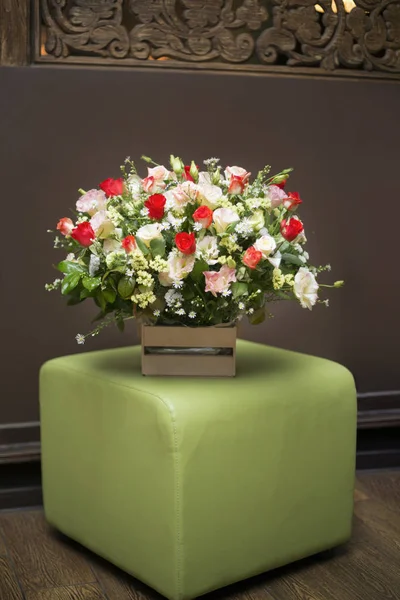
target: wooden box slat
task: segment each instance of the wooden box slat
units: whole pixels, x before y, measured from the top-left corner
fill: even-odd
[[[230,377],[235,376],[236,364],[236,343],[237,327],[182,327],[152,326],[142,325],[141,331],[142,347],[142,374],[156,376],[181,376],[204,377]],[[195,355],[175,354],[154,354],[146,353],[147,347],[190,348],[228,348],[232,350],[232,355],[211,356],[199,352]]]

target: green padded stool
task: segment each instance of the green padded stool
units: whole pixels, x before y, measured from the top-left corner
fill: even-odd
[[[140,375],[140,347],[83,353],[51,360],[41,368],[41,412],[45,517],[56,528],[173,600],[193,598],[210,591],[346,542],[351,535],[356,437],[356,394],[352,375],[343,367],[331,361],[239,340],[236,379],[150,378]]]

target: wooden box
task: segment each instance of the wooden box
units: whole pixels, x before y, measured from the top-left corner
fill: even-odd
[[[236,326],[194,327],[156,326],[142,325],[141,332],[142,354],[142,374],[154,376],[181,376],[204,377],[235,377],[236,363],[236,342],[237,330]]]

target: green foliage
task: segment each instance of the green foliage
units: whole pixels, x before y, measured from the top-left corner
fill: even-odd
[[[164,257],[166,248],[166,244],[164,238],[156,238],[152,240],[151,239],[150,246],[153,257],[160,256],[160,257]]]
[[[80,264],[76,262],[64,260],[64,261],[59,262],[56,268],[60,271],[65,274],[80,273],[82,274],[86,272],[86,271],[85,267]]]
[[[236,299],[249,293],[247,284],[243,282],[233,282],[231,286],[232,294],[234,299]]]
[[[82,274],[81,272],[71,272],[67,275],[66,275],[62,281],[61,286],[61,292],[64,296],[69,294],[75,289],[79,282],[81,278]]]
[[[98,287],[101,283],[101,277],[94,277],[86,276],[82,278],[82,284],[85,289],[90,292],[91,292]]]
[[[135,238],[135,239],[138,247],[145,256],[146,256],[149,254],[149,250],[142,240],[138,237]]]
[[[196,282],[200,282],[203,278],[203,275],[204,271],[208,271],[209,270],[209,266],[208,265],[204,260],[201,259],[196,262],[192,271],[190,275],[191,279]]]
[[[127,299],[131,297],[135,286],[135,279],[132,277],[124,276],[119,280],[117,289],[119,294],[123,299]]]

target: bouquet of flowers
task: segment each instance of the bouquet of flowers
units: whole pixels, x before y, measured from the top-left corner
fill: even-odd
[[[328,305],[328,300],[318,300],[317,274],[331,266],[315,267],[309,264],[309,256],[304,247],[306,240],[303,223],[295,213],[302,201],[299,194],[285,189],[291,168],[270,177],[270,167],[263,168],[253,180],[244,168],[232,166],[222,170],[216,158],[205,159],[202,172],[194,162],[186,166],[179,157],[170,156],[170,168],[154,163],[149,157],[141,157],[149,164],[147,176],[142,179],[138,174],[135,165],[128,156],[121,168],[122,178],[104,180],[97,189],[79,190],[74,219],[63,217],[58,223],[54,246],[63,248],[68,254],[56,267],[64,276],[45,286],[47,290],[61,289],[61,293],[69,298],[68,304],[76,304],[91,297],[100,310],[95,319],[99,322],[89,334],[76,336],[78,343],[83,343],[88,335],[95,335],[106,325],[114,321],[122,331],[127,319],[138,318],[149,324],[166,325],[205,326],[236,322],[246,314],[252,324],[262,323],[272,301],[294,299],[310,310],[318,301]],[[322,287],[340,287],[344,282],[336,282],[331,286]]]

